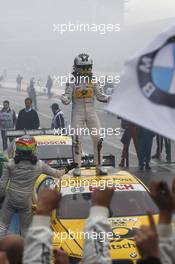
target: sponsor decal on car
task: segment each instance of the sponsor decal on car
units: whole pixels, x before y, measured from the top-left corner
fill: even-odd
[[[56,140],[58,141],[38,141],[37,144],[38,146],[43,145],[61,145],[68,144],[66,143],[68,142],[64,141],[59,140],[61,141]]]
[[[62,194],[65,195],[69,195],[73,193],[82,193],[82,192],[86,193],[90,193],[92,192],[98,187],[100,188],[100,186],[68,186],[61,189]],[[114,186],[114,190],[117,191],[146,191],[144,187],[140,184],[117,184],[115,185]]]
[[[130,218],[126,217],[127,218],[109,218],[108,221],[112,228],[113,227],[119,227],[124,226],[124,227],[128,226],[128,223],[132,225],[132,226],[139,222],[138,218],[132,217],[134,218]]]
[[[37,146],[46,145],[70,145],[72,144],[72,140],[71,137],[61,136],[49,136],[45,135],[47,136],[36,136],[35,138],[37,142]]]
[[[116,250],[119,249],[132,249],[130,248],[135,249],[136,248],[136,244],[135,246],[134,242],[129,242],[121,244],[117,243],[119,244],[114,243],[116,244],[111,244],[110,247],[110,249]]]

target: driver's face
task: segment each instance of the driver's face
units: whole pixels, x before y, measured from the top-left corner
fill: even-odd
[[[78,69],[78,73],[82,76],[87,76],[91,74],[92,72],[92,68],[90,67],[81,67],[79,68]]]

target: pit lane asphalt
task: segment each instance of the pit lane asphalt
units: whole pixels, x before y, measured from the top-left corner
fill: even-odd
[[[170,184],[172,180],[175,175],[175,163],[169,164],[165,163],[165,154],[164,154],[161,162],[154,160],[151,163],[152,170],[149,172],[139,172],[137,167],[138,163],[137,158],[133,144],[131,143],[129,156],[130,160],[130,166],[129,171],[135,175],[139,178],[148,186],[152,180],[157,180],[164,179]],[[52,117],[52,113],[50,108],[51,104],[55,102],[59,103],[62,109],[69,124],[70,124],[71,109],[71,105],[67,106],[62,105],[60,101],[58,96],[54,96],[53,98],[49,99],[44,95],[37,97],[39,110],[38,112],[40,120],[41,126],[46,128],[50,126]],[[0,88],[1,101],[0,105],[3,100],[8,99],[12,108],[18,113],[20,109],[24,108],[24,100],[26,96],[27,98],[27,93],[23,92],[17,92],[13,89],[8,89]],[[121,136],[111,135],[113,136],[106,136],[104,140],[104,154],[111,154],[115,155],[116,159],[116,170],[121,170],[118,165],[120,158],[122,147],[120,140]],[[115,129],[120,127],[120,121],[114,116],[104,111],[105,104],[99,103],[97,101],[96,106],[97,112],[101,122],[101,127],[106,128],[111,128]],[[85,136],[83,143],[83,151],[86,153],[92,153],[92,146],[90,136]],[[175,145],[172,141],[172,161],[175,161]],[[155,138],[152,152],[153,155],[155,152]],[[2,144],[0,141],[0,147],[2,150]]]

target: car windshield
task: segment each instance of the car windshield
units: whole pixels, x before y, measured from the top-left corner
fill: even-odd
[[[50,160],[60,158],[60,148],[61,148],[62,151],[62,146],[60,147],[60,146],[55,144],[55,145],[44,144],[42,145],[37,145],[36,154],[37,158],[43,160]],[[10,158],[14,156],[15,148],[15,140],[13,140],[9,146],[7,151],[8,155]]]
[[[35,153],[38,158],[38,159],[45,160],[58,160],[63,159],[72,158],[72,146],[69,137],[65,139],[64,138],[62,139],[58,136],[53,136],[53,138],[47,140],[47,137],[46,139],[42,141],[42,139],[38,139],[37,144],[36,153]],[[15,139],[9,144],[7,152],[9,157],[14,157],[15,149]]]
[[[158,209],[154,202],[146,191],[126,191],[118,192],[116,191],[113,196],[110,209],[111,217],[135,216],[143,215],[147,214],[147,211],[151,211],[154,215],[158,213]],[[57,217],[60,219],[85,219],[89,216],[89,212],[91,204],[91,193],[77,193],[75,194],[71,194],[63,196],[61,202],[59,209],[57,211]]]
[[[59,146],[57,145],[41,145],[37,146],[36,154],[39,159],[43,160],[54,159],[58,157],[59,157]]]

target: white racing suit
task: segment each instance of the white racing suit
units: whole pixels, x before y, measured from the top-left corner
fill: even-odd
[[[98,101],[102,102],[107,103],[109,99],[109,96],[105,95],[102,88],[99,85],[90,83],[83,83],[79,84],[66,84],[65,94],[62,95],[61,98],[62,103],[66,105],[72,101],[72,128],[75,128],[76,133],[73,139],[73,151],[74,159],[75,163],[78,163],[78,167],[81,167],[82,142],[82,135],[76,130],[87,127],[92,138],[93,143],[94,155],[94,163],[98,169],[102,162],[102,153],[100,153],[100,148],[102,147],[102,143],[99,131],[100,129],[100,123],[96,112],[94,103],[95,97]],[[96,133],[92,133],[90,132],[95,129]]]
[[[90,211],[90,215],[86,222],[84,232],[90,236],[85,236],[83,255],[83,260],[79,263],[88,264],[110,264],[112,263],[109,252],[109,240],[107,234],[112,233],[110,223],[109,225],[108,218],[109,214],[107,208],[99,206],[93,206]],[[52,238],[53,234],[50,228],[50,218],[46,216],[36,215],[33,218],[32,224],[27,234],[25,241],[24,253],[23,258],[23,263],[26,264],[34,263],[39,264],[49,264],[52,256]],[[98,234],[97,235],[94,240],[94,234]]]
[[[32,263],[39,264],[49,264],[53,262],[51,262],[52,256],[52,238],[53,234],[50,228],[50,217],[48,216],[38,215],[34,215],[32,221],[32,223],[27,233],[24,246],[23,263],[24,264],[34,264]]]
[[[57,170],[53,169],[42,161],[40,159],[36,164],[32,164],[30,161],[24,160],[15,165],[14,159],[10,159],[8,163],[4,163],[3,170],[3,174],[0,180],[0,198],[4,196],[6,197],[2,205],[2,209],[0,215],[0,239],[5,236],[13,215],[17,212],[19,213],[20,222],[21,230],[21,234],[24,236],[31,222],[32,212],[32,192],[35,181],[40,174],[44,174],[52,176],[57,178],[65,174],[65,169],[61,170]]]
[[[109,251],[109,237],[113,236],[112,235],[112,232],[111,227],[108,221],[109,214],[109,210],[105,207],[99,206],[92,206],[90,210],[90,213],[85,225],[84,232],[89,234],[88,238],[86,238],[84,244],[83,259],[82,263],[85,264],[110,264],[112,263]],[[95,240],[94,237],[94,233],[95,235]]]

